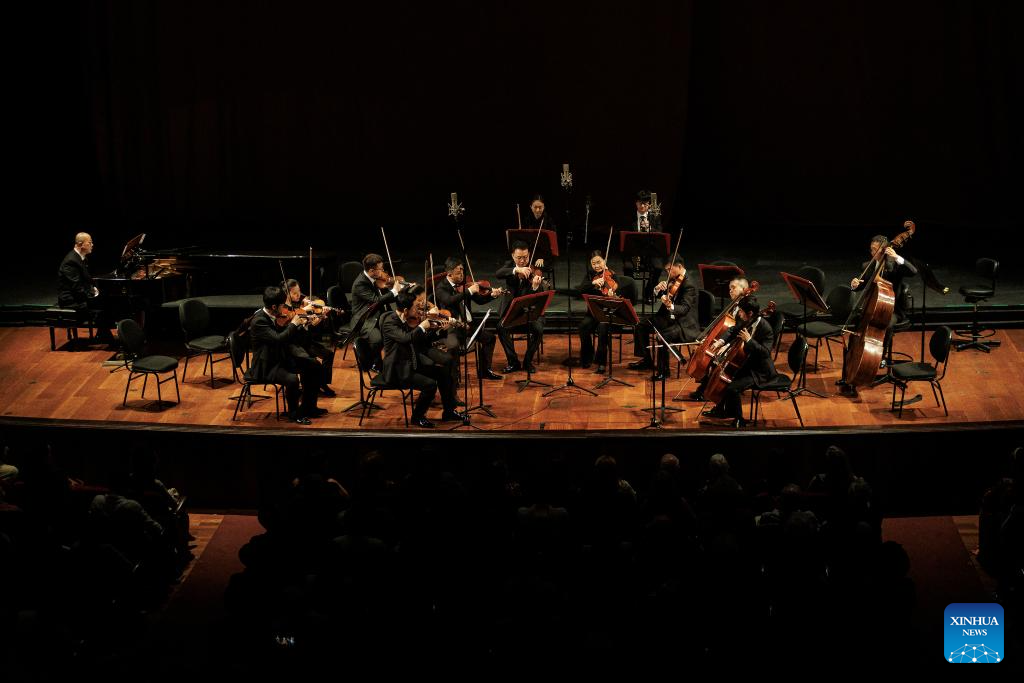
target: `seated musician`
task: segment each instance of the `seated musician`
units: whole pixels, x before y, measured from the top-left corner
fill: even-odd
[[[533,196],[529,205],[529,211],[522,222],[523,229],[541,229],[554,230],[556,226],[550,215],[546,214],[546,205],[543,195],[537,194]]]
[[[769,381],[777,374],[773,363],[771,351],[774,344],[774,332],[769,321],[760,315],[758,301],[754,294],[739,303],[736,315],[736,324],[726,334],[711,345],[710,351],[717,352],[727,345],[741,344],[746,354],[746,359],[727,384],[723,398],[714,408],[703,413],[707,417],[731,420],[734,427],[744,426],[745,422],[742,416],[741,393],[756,383],[763,384]]]
[[[692,342],[700,333],[697,315],[697,287],[688,275],[682,260],[678,258],[668,268],[669,280],[658,283],[654,289],[655,294],[660,294],[661,305],[655,314],[648,317],[637,326],[634,338],[634,354],[642,356],[642,360],[630,364],[629,368],[641,370],[654,368],[651,352],[649,346],[657,338],[650,328],[654,325],[669,343]],[[657,369],[653,378],[659,380],[668,376],[668,364],[669,354],[667,350],[660,349]]]
[[[99,292],[89,271],[88,257],[93,251],[94,243],[90,235],[84,232],[76,233],[74,246],[64,258],[58,270],[58,306],[76,310],[81,321],[86,323],[90,317],[97,316],[97,338],[102,341],[111,341],[113,337],[110,331],[110,321],[99,321],[101,311],[97,305]]]
[[[730,298],[730,302],[727,306],[730,310],[729,315],[735,320],[737,312],[735,302],[750,285],[746,277],[736,277],[729,281],[728,290]],[[708,378],[707,373],[698,383],[697,389],[690,394],[690,398],[697,401],[704,401],[703,390],[707,383]],[[730,328],[726,328],[721,331],[718,336],[719,339],[723,338],[728,332]],[[704,341],[704,337],[700,337],[696,340],[700,342]],[[709,366],[708,371],[714,366]]]
[[[263,297],[264,307],[253,316],[250,327],[252,351],[251,375],[258,380],[282,385],[285,389],[285,397],[289,420],[308,426],[311,417],[319,417],[326,414],[326,410],[317,407],[318,388],[323,384],[323,369],[317,361],[301,362],[294,354],[293,345],[301,338],[300,326],[304,323],[300,316],[289,314],[286,292],[281,287],[273,286],[266,288]],[[300,398],[300,377],[301,381],[301,403]]]
[[[332,381],[335,352],[334,340],[330,338],[330,330],[325,316],[314,314],[311,305],[305,303],[306,299],[297,280],[289,279],[282,284],[287,294],[287,304],[295,308],[302,308],[307,315],[308,324],[300,328],[292,342],[294,355],[300,363],[313,362],[318,358],[322,363],[323,380],[318,392],[327,397],[333,397],[337,395],[329,385]]]
[[[662,232],[662,217],[651,212],[652,194],[644,189],[636,193],[635,202],[635,212],[632,218],[625,221],[626,230],[642,232]],[[659,273],[665,268],[665,258],[659,256],[643,257],[638,257],[632,262],[625,263],[625,273],[635,278],[639,278],[638,271],[647,271],[651,274],[643,293],[644,301],[654,302],[654,288],[656,284],[655,273]]]
[[[581,368],[590,368],[595,358],[595,353],[592,336],[596,328],[598,340],[596,355],[597,363],[597,374],[605,373],[605,365],[607,358],[607,323],[598,323],[588,308],[579,327],[579,335],[581,347]],[[600,250],[594,250],[591,254],[587,269],[582,280],[576,288],[582,294],[598,296],[622,296],[623,285],[619,280],[626,277],[612,274],[615,285],[611,287],[607,282],[605,274],[611,272],[607,267],[603,254]]]
[[[354,346],[364,367],[379,372],[383,342],[378,320],[384,311],[388,309],[402,287],[397,277],[391,289],[380,289],[376,284],[384,275],[383,259],[379,254],[371,253],[365,256],[362,261],[364,273],[353,281],[351,294],[353,325],[358,326]]]
[[[443,406],[442,421],[463,420],[463,415],[456,410],[456,399],[453,385],[448,369],[437,365],[421,349],[421,343],[437,338],[439,334],[447,334],[443,327],[438,330],[431,329],[431,321],[427,319],[418,322],[413,316],[412,308],[416,300],[415,292],[403,291],[396,296],[395,303],[396,311],[386,311],[381,317],[381,329],[384,343],[383,378],[390,385],[406,388],[414,388],[419,392],[412,414],[413,422],[424,429],[434,427],[434,423],[426,418],[426,412],[439,388]]]
[[[529,263],[530,255],[529,245],[522,241],[517,241],[512,246],[511,260],[496,271],[496,277],[505,281],[504,291],[509,295],[502,298],[499,311],[498,334],[508,363],[502,372],[507,373],[520,371],[525,367],[531,373],[536,371],[532,362],[543,335],[544,320],[542,316],[531,323],[530,340],[526,350],[522,365],[519,361],[512,339],[512,332],[503,326],[501,321],[508,310],[514,298],[551,289],[551,284],[539,274],[535,274]],[[533,266],[538,268],[543,266],[543,262],[539,259]]]
[[[500,288],[491,289],[487,294],[481,293],[480,285],[475,282],[465,287],[465,270],[462,260],[456,257],[449,257],[445,262],[446,277],[436,282],[434,294],[438,308],[449,310],[455,319],[471,324],[468,329],[460,326],[451,326],[448,331],[446,346],[457,368],[458,356],[467,338],[476,328],[482,316],[473,314],[472,303],[485,304],[502,294]],[[481,329],[476,338],[477,354],[477,376],[482,379],[497,380],[503,377],[491,370],[493,352],[496,339],[494,334],[486,329]]]

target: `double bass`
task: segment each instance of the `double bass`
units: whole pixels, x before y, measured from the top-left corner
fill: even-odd
[[[748,297],[759,290],[759,282],[753,281],[736,300],[730,302],[706,328],[699,338],[699,345],[690,357],[686,369],[687,375],[698,381],[702,380],[716,355],[709,350],[715,340],[726,330],[735,325],[735,312],[738,305]]]
[[[714,361],[717,365],[711,372],[708,382],[703,392],[707,402],[718,403],[722,400],[726,389],[745,362],[748,356],[744,345],[737,337],[731,344],[723,348],[716,357]],[[766,319],[764,324],[768,324],[767,318],[775,312],[776,305],[775,301],[769,301],[768,306],[760,312],[759,316]],[[751,318],[750,321],[738,324],[737,333],[751,324],[756,318]]]
[[[870,261],[859,279],[867,282],[850,316],[860,307],[862,313],[856,329],[852,331],[845,355],[843,380],[850,386],[869,384],[874,380],[882,361],[886,333],[894,312],[895,296],[891,283],[882,278],[886,249],[880,248]],[[891,240],[887,246],[900,248],[915,234],[916,227],[913,221],[908,220],[904,224],[906,230]],[[848,332],[849,318],[842,328]]]

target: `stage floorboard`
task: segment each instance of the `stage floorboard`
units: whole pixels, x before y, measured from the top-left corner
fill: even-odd
[[[144,401],[140,395],[141,381],[133,382],[126,407],[121,407],[127,373],[104,364],[113,354],[107,349],[51,352],[46,328],[0,328],[0,415],[51,420],[280,430],[405,431],[401,403],[397,392],[387,392],[379,402],[386,410],[376,411],[359,426],[359,411],[340,412],[359,398],[359,385],[353,359],[336,356],[333,385],[338,397],[319,402],[331,412],[308,427],[275,420],[272,400],[258,402],[231,421],[239,385],[218,379],[216,389],[201,375],[202,359],[190,361],[188,383],[180,383],[181,403],[159,412],[155,407],[156,390],[151,381]],[[1000,330],[996,337],[1003,345],[989,354],[976,351],[953,352],[943,385],[949,416],[935,402],[926,383],[914,383],[906,395],[923,394],[923,400],[905,408],[902,418],[890,411],[891,385],[861,390],[858,398],[838,396],[835,380],[840,376],[839,348],[833,362],[822,344],[820,372],[808,372],[808,388],[826,395],[825,399],[804,395],[797,400],[806,428],[884,428],[900,426],[991,424],[1024,420],[1024,398],[1018,390],[1024,381],[1024,330]],[[493,418],[474,412],[472,423],[486,431],[637,430],[650,424],[651,384],[644,373],[629,370],[625,365],[633,359],[628,337],[624,342],[622,364],[615,367],[615,376],[636,386],[626,387],[614,384],[599,390],[597,398],[571,388],[545,397],[546,388],[530,387],[520,393],[515,382],[526,374],[522,372],[485,383],[485,401],[497,415]],[[724,430],[699,423],[701,403],[672,399],[688,397],[695,384],[684,376],[666,383],[666,404],[684,411],[667,415],[665,430]],[[567,336],[547,334],[544,353],[535,379],[558,387],[566,379]],[[791,403],[766,393],[762,401],[763,430],[800,429]],[[896,336],[896,349],[919,359],[921,337],[916,333],[902,333]],[[573,375],[577,384],[591,389],[603,378],[592,371],[576,368]],[[479,404],[476,379],[470,384],[469,406]],[[229,376],[229,363],[218,363],[217,375]],[[784,367],[788,335],[777,363],[781,371]],[[164,398],[174,398],[173,382],[164,385]],[[495,369],[499,371],[503,356],[499,350],[495,356]],[[431,418],[439,416],[439,406],[428,413]],[[438,423],[439,430],[455,424]]]

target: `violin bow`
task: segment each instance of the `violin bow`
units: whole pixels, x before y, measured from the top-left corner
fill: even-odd
[[[614,226],[611,226],[610,230],[604,258],[605,262],[605,267],[607,270],[607,261],[610,254],[610,248],[612,237],[614,230]]]
[[[466,248],[465,247],[461,232],[458,228],[457,233],[460,244],[462,250],[463,258],[465,259],[466,263],[467,270],[469,271],[469,275],[470,281],[476,282],[476,280],[472,270],[471,265]]]
[[[543,217],[541,223],[541,228],[538,229],[534,244],[530,254],[530,260],[529,267],[533,267],[535,253],[538,245],[539,245],[539,239],[541,234],[543,223]]]
[[[394,278],[395,276],[393,264],[386,238],[386,235],[383,226],[381,226],[381,231],[386,253],[388,258],[389,266],[391,271],[390,275]]]

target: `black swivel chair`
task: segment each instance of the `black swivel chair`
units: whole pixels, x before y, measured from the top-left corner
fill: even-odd
[[[995,293],[996,283],[996,276],[999,266],[999,262],[990,258],[981,258],[976,261],[976,274],[980,277],[989,279],[991,283],[972,286],[962,286],[959,290],[960,294],[964,296],[966,303],[973,304],[973,316],[970,328],[956,331],[957,336],[968,337],[970,341],[957,341],[955,345],[957,352],[970,348],[975,348],[988,353],[992,347],[997,347],[1002,343],[998,340],[981,341],[995,335],[995,330],[988,328],[982,328],[978,318],[978,303],[993,297]]]
[[[780,399],[782,393],[787,393],[787,397],[792,403],[801,427],[805,427],[796,399],[797,393],[793,386],[798,380],[806,360],[809,349],[806,339],[799,334],[789,348],[787,359],[789,368],[793,377],[780,373],[765,384],[756,384],[751,387],[751,398],[750,419],[755,425],[759,417],[761,393],[767,391],[776,392]]]
[[[231,359],[227,340],[224,335],[212,335],[206,334],[209,325],[210,317],[209,310],[204,302],[198,299],[186,299],[179,304],[179,321],[185,336],[185,344],[187,351],[182,378],[182,382],[186,381],[188,362],[191,357],[205,354],[203,375],[208,365],[210,369],[210,384],[212,389],[215,385],[214,370],[214,363]],[[215,359],[214,354],[225,354],[221,357]]]
[[[125,368],[129,372],[122,405],[126,407],[128,391],[132,382],[140,377],[144,378],[142,393],[143,399],[150,374],[156,378],[158,392],[158,407],[162,410],[163,404],[160,385],[173,379],[178,403],[180,399],[177,376],[178,360],[172,357],[159,355],[144,355],[146,340],[144,333],[140,326],[131,318],[117,322],[118,337],[122,345]],[[160,375],[172,372],[172,376],[160,380]]]
[[[943,326],[933,332],[929,342],[929,351],[935,363],[911,362],[897,364],[890,369],[894,381],[892,403],[891,410],[897,410],[896,395],[897,386],[901,391],[898,416],[902,417],[903,405],[906,389],[910,382],[919,381],[926,381],[930,383],[937,404],[943,407],[944,413],[948,418],[948,411],[941,386],[941,382],[946,372],[952,340],[952,331],[948,326]],[[941,364],[941,374],[938,368]]]

